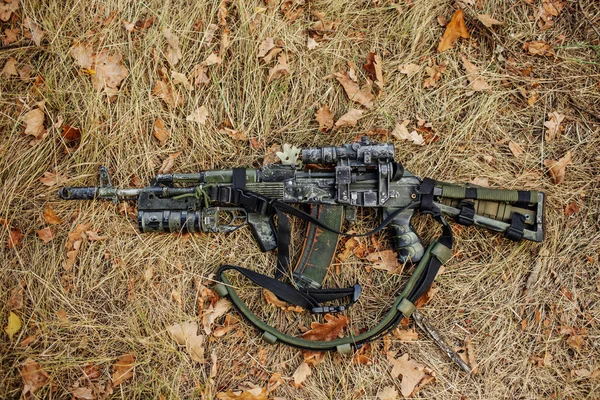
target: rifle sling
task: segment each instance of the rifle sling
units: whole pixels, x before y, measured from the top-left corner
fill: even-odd
[[[212,187],[209,194],[212,199],[222,201],[227,198],[230,203],[242,206],[251,212],[258,212],[264,215],[277,215],[278,219],[276,235],[278,242],[277,270],[273,278],[239,266],[223,265],[217,270],[217,279],[221,282],[216,289],[220,296],[227,296],[244,317],[264,333],[263,337],[272,344],[278,340],[295,347],[312,350],[346,350],[346,345],[357,348],[362,344],[379,338],[395,327],[403,317],[409,317],[415,301],[426,292],[433,282],[441,265],[446,261],[452,246],[452,231],[439,210],[433,203],[434,180],[424,179],[420,189],[420,202],[412,202],[392,212],[374,230],[361,234],[349,234],[327,226],[311,215],[288,204],[245,190],[245,172],[234,172],[233,187],[217,186]],[[358,284],[351,288],[333,289],[313,288],[297,288],[279,280],[285,275],[290,275],[289,260],[289,248],[291,237],[290,223],[286,213],[337,234],[352,237],[365,237],[383,230],[401,211],[418,206],[424,214],[431,214],[434,219],[442,225],[442,235],[429,246],[403,290],[381,322],[371,330],[362,334],[328,342],[311,341],[287,335],[263,322],[249,309],[239,297],[224,273],[229,270],[237,271],[256,284],[274,293],[279,299],[304,308],[314,313],[340,312],[345,311],[358,299],[361,289]],[[350,296],[350,301],[347,305],[333,306],[325,306],[321,303],[339,299]]]

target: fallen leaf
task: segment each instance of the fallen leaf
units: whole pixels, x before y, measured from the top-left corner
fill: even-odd
[[[397,254],[392,250],[383,250],[385,251],[374,252],[367,255],[366,258],[369,261],[373,263],[372,266],[373,268],[386,271],[390,274],[395,273],[401,266],[398,261]]]
[[[182,57],[182,53],[179,46],[179,37],[171,32],[168,28],[164,27],[162,31],[163,34],[166,39],[167,43],[166,58],[170,65],[175,66],[179,62]]]
[[[299,365],[299,366],[294,373],[292,377],[294,380],[293,384],[295,388],[299,388],[307,378],[308,376],[312,374],[312,372],[308,364],[304,362]]]
[[[274,41],[272,37],[269,37],[264,40],[263,40],[259,46],[257,57],[262,58],[266,56],[269,52],[269,51],[275,47]]]
[[[50,206],[47,204],[44,208],[43,213],[43,217],[46,222],[54,225],[59,224],[62,222],[61,220]]]
[[[248,138],[245,132],[225,127],[223,127],[219,129],[219,133],[223,133],[235,140],[241,140],[245,141],[249,139]]]
[[[240,391],[238,394],[231,390],[225,392],[221,392],[216,395],[217,400],[267,400],[267,389],[265,388],[256,387],[256,388],[248,390]]]
[[[402,375],[401,386],[401,394],[405,397],[409,397],[414,395],[426,384],[434,380],[435,379],[431,373],[431,370],[413,360],[409,360],[408,354],[404,354],[399,358],[394,358],[392,353],[388,353],[388,360],[393,368],[391,374],[395,379],[400,375]]]
[[[374,103],[374,96],[371,91],[371,86],[372,85],[368,84],[360,88],[358,84],[352,80],[347,71],[343,73],[335,73],[334,75],[339,83],[342,85],[349,99],[366,107],[367,108],[373,107]]]
[[[12,29],[5,29],[4,31],[4,35],[2,38],[2,46],[6,46],[13,43],[17,41],[17,36],[20,32],[20,29],[16,28]],[[19,4],[16,2],[12,4]]]
[[[210,305],[205,312],[203,316],[203,327],[206,334],[209,335],[212,333],[212,326],[217,319],[226,313],[230,309],[232,305],[228,300],[224,299],[219,299],[215,305]]]
[[[567,205],[564,212],[566,216],[571,216],[579,212],[581,210],[580,209],[576,202],[573,201]]]
[[[222,58],[224,54],[226,50],[230,47],[231,43],[230,36],[230,29],[226,28],[223,28],[221,35],[220,46],[219,54],[220,54]]]
[[[23,292],[26,285],[24,281],[20,282],[11,292],[11,296],[7,304],[9,309],[12,310],[21,309],[23,306]]]
[[[67,124],[66,124],[62,126],[62,137],[68,142],[78,142],[81,138],[81,130],[78,128],[73,127]]]
[[[207,71],[208,73],[208,68],[202,64],[198,64],[192,71],[191,74],[191,78],[195,87],[199,87],[202,85],[210,82],[210,78],[208,76]]]
[[[215,53],[212,53],[200,64],[204,66],[209,66],[222,63],[222,59]]]
[[[564,127],[560,125],[565,118],[565,115],[558,113],[558,111],[553,111],[548,114],[548,120],[544,122],[544,125],[547,129],[545,133],[545,138],[547,141],[551,141],[557,138],[562,132],[564,129]]]
[[[535,91],[531,91],[531,96],[527,99],[527,103],[531,106],[533,106],[537,101],[539,97],[539,94]]]
[[[18,315],[11,311],[10,311],[7,322],[7,326],[3,329],[9,337],[10,340],[12,341],[13,336],[21,330],[22,325],[21,320]]]
[[[486,91],[490,90],[490,86],[480,75],[477,67],[473,64],[463,55],[462,57],[463,65],[467,73],[467,77],[470,83],[469,88],[475,91]]]
[[[380,55],[373,52],[369,52],[366,58],[366,62],[363,66],[367,72],[371,80],[373,80],[380,89],[383,89],[384,84],[382,68],[383,63]]]
[[[406,341],[417,341],[419,337],[418,332],[417,333],[415,329],[403,329],[397,328],[392,331],[392,336],[397,339],[399,340]]]
[[[572,152],[568,151],[565,155],[557,161],[552,159],[548,159],[544,160],[544,164],[547,168],[552,178],[554,184],[559,184],[564,182],[566,166],[571,164]]]
[[[494,25],[501,25],[504,23],[491,17],[490,15],[486,14],[478,14],[477,17],[486,27],[490,28]]]
[[[437,82],[441,79],[442,75],[445,71],[447,66],[446,62],[438,65],[434,63],[432,66],[427,66],[425,70],[427,76],[423,83],[423,88],[431,88],[437,86]]]
[[[437,292],[439,292],[439,288],[435,287],[436,286],[431,286],[423,295],[416,300],[414,304],[416,308],[421,308],[423,307],[431,301]]]
[[[422,135],[415,130],[409,132],[407,126],[412,121],[408,120],[404,120],[402,123],[398,122],[392,132],[391,131],[392,136],[399,140],[407,140],[421,146],[425,144],[425,141]]]
[[[174,89],[172,85],[162,80],[158,80],[152,90],[152,95],[156,96],[165,102],[166,105],[173,109],[183,104],[183,97]]]
[[[478,366],[475,360],[475,355],[471,337],[469,334],[465,339],[465,346],[468,359],[468,364],[471,369],[471,374],[473,375],[477,374],[478,370]]]
[[[164,145],[168,139],[169,139],[171,134],[169,130],[167,129],[165,124],[163,120],[161,118],[157,118],[154,122],[153,127],[153,134],[156,139],[158,139],[161,145]]]
[[[94,395],[92,387],[78,387],[70,391],[70,393],[75,399],[90,400],[94,400],[97,398],[96,395]]]
[[[315,366],[319,364],[324,360],[326,352],[317,351],[303,350],[302,349],[302,353],[305,364],[306,363],[310,366]]]
[[[39,363],[28,357],[23,364],[21,371],[24,386],[21,394],[22,398],[27,399],[34,398],[36,392],[49,382],[50,376],[47,372],[43,370]]]
[[[175,289],[173,289],[171,293],[171,296],[172,300],[179,304],[181,306],[183,306],[183,302],[182,297],[180,292]]]
[[[118,53],[111,54],[109,51],[102,51],[95,55],[94,60],[95,73],[91,75],[92,84],[95,89],[106,93],[111,101],[115,99],[122,82],[129,74],[122,62],[122,54]]]
[[[510,141],[508,145],[509,148],[512,153],[515,157],[518,157],[524,153],[523,149],[522,148],[518,143],[511,141]]]
[[[176,153],[170,154],[163,162],[159,170],[158,171],[159,174],[165,174],[170,173],[174,165],[175,160],[178,156],[182,154],[182,152],[178,152]]]
[[[421,67],[417,64],[413,63],[406,63],[408,64],[404,64],[399,67],[399,72],[408,76],[411,76],[415,74],[420,68]]]
[[[217,24],[209,24],[203,36],[203,42],[206,46],[210,46],[211,45],[214,38],[214,36],[216,32],[219,28]]]
[[[31,35],[31,39],[34,41],[37,46],[41,45],[42,38],[44,35],[44,33],[37,23],[27,16],[23,21],[23,24],[25,28],[29,31]]]
[[[465,24],[463,11],[459,9],[454,14],[450,22],[446,25],[446,29],[444,33],[438,46],[438,52],[442,52],[452,48],[455,41],[460,37],[467,39],[470,37]]]
[[[186,117],[186,121],[195,122],[205,126],[208,115],[208,111],[207,108],[203,105],[198,108],[191,113],[191,114]]]
[[[341,336],[344,329],[349,322],[349,318],[343,315],[335,316],[331,314],[326,314],[324,318],[326,322],[325,323],[311,322],[311,330],[310,330],[302,334],[303,339],[315,341],[332,341]]]
[[[188,338],[197,336],[198,326],[197,322],[183,322],[185,323],[176,324],[171,326],[166,329],[172,336],[175,341],[180,345],[186,345]]]
[[[11,228],[9,233],[8,242],[8,248],[11,249],[21,245],[20,241],[23,237],[24,236],[19,228]]]
[[[45,114],[43,110],[39,108],[36,108],[31,110],[24,114],[22,118],[22,122],[26,124],[24,134],[33,136],[37,139],[43,138],[46,133],[46,130],[44,126]]]
[[[382,400],[397,400],[399,399],[397,390],[392,386],[385,386],[382,391],[378,392],[377,397],[377,399]]]
[[[230,1],[228,0],[223,0],[222,2],[221,0],[217,13],[218,21],[218,25],[223,27],[227,25],[227,21],[226,19],[228,14],[227,5],[227,1]]]
[[[175,71],[171,71],[171,75],[174,84],[179,84],[186,88],[186,89],[190,90],[193,88],[186,75]]]
[[[342,116],[336,121],[335,126],[337,128],[345,127],[349,126],[352,127],[356,126],[358,121],[362,115],[363,111],[359,109],[352,109]]]
[[[278,299],[276,295],[267,289],[263,289],[263,296],[268,303],[275,306],[280,308],[285,311],[304,312],[304,308],[300,306],[293,306],[284,301]]]
[[[476,177],[469,183],[472,183],[474,185],[483,187],[487,187],[489,188],[490,186],[488,177]]]
[[[82,68],[89,71],[92,70],[94,63],[93,49],[91,44],[87,43],[83,43],[77,40],[75,40],[73,44],[69,50],[69,54],[74,58],[77,65]]]
[[[131,379],[134,375],[135,360],[136,358],[133,353],[128,353],[118,358],[116,362],[112,366],[112,375],[111,379],[114,386],[118,386],[125,381]]]
[[[533,41],[531,42],[525,42],[523,46],[524,50],[529,52],[529,54],[536,56],[546,56],[548,57],[555,56],[555,53],[551,45],[543,41]]]
[[[310,50],[312,50],[319,46],[319,43],[313,38],[312,37],[308,37],[307,42],[307,48]]]
[[[324,105],[315,113],[315,117],[319,125],[319,130],[322,132],[327,132],[332,128],[334,123],[333,114],[328,105]]]
[[[54,237],[55,235],[53,229],[49,227],[36,231],[38,236],[43,242],[45,244],[49,243]]]
[[[16,66],[16,60],[12,57],[7,60],[3,69],[0,73],[4,78],[9,78],[12,76],[17,76],[18,74]]]
[[[282,164],[295,165],[300,153],[300,149],[287,143],[285,143],[281,152],[277,152],[276,155],[278,157]]]
[[[565,2],[561,0],[543,0],[539,6],[538,17],[538,27],[543,31],[552,28],[555,24],[555,20],[564,7],[565,6]]]
[[[273,144],[272,146],[268,147],[265,151],[265,155],[263,159],[263,166],[267,165],[272,164],[280,163],[281,161],[277,154],[282,152],[282,147],[278,144]]]
[[[109,237],[105,236],[99,236],[96,231],[90,230],[86,230],[85,233],[89,241],[100,241],[105,240]]]
[[[290,75],[289,65],[287,63],[287,56],[285,53],[281,53],[278,57],[278,63],[273,67],[269,71],[267,82],[268,83],[275,79],[276,79],[285,75]]]
[[[0,20],[6,22],[10,20],[12,13],[15,13],[18,9],[20,2],[18,1],[8,1],[0,3]]]
[[[59,173],[53,172],[44,172],[43,176],[39,178],[39,180],[43,185],[51,187],[57,185],[61,185],[65,183],[68,179],[67,177]]]

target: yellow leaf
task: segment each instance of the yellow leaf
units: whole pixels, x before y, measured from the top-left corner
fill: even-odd
[[[7,334],[8,335],[10,340],[12,340],[12,338],[16,333],[20,331],[22,324],[20,319],[17,314],[11,311],[8,318],[8,323],[4,330]]]

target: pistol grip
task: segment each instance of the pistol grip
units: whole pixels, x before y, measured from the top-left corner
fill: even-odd
[[[389,226],[392,233],[392,241],[394,249],[398,254],[398,259],[401,264],[409,261],[413,263],[418,263],[424,255],[425,250],[417,234],[412,227],[411,220],[415,212],[415,209],[407,209],[395,217],[391,222]],[[385,210],[384,217],[394,211],[392,210]]]
[[[275,234],[275,230],[272,218],[256,213],[249,212],[247,215],[247,220],[254,238],[258,244],[262,252],[273,251],[277,246],[277,240]]]

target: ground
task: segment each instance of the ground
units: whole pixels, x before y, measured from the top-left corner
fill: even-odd
[[[392,398],[401,391],[401,377],[394,376],[388,356],[407,354],[436,377],[413,395],[424,398],[449,399],[545,398],[568,399],[598,398],[600,391],[600,179],[600,3],[590,0],[349,1],[251,1],[43,2],[4,2],[2,10],[0,182],[1,253],[0,320],[7,331],[0,334],[0,398],[54,398],[206,398],[236,396],[225,392],[269,386],[269,397],[315,399]],[[304,147],[346,143],[368,132],[373,139],[394,142],[397,160],[415,174],[452,182],[477,182],[495,188],[541,190],[547,194],[544,243],[512,242],[483,229],[454,227],[456,242],[453,256],[436,280],[437,291],[421,311],[458,348],[470,337],[479,372],[470,376],[461,371],[419,330],[417,340],[403,340],[396,335],[373,343],[365,358],[327,354],[297,389],[291,377],[306,357],[298,350],[279,345],[271,347],[233,311],[218,319],[212,329],[232,326],[223,336],[208,335],[202,344],[205,362],[199,362],[169,334],[169,327],[185,322],[203,322],[214,272],[223,262],[242,265],[271,274],[275,264],[274,254],[261,254],[247,228],[228,235],[139,234],[130,212],[109,202],[70,202],[58,200],[56,190],[65,185],[96,186],[98,165],[109,166],[115,186],[143,186],[161,169],[183,172],[240,166],[259,167],[284,143]],[[366,293],[349,315],[352,330],[373,326],[404,278],[371,268],[371,262],[353,254],[335,264],[325,285],[336,286],[361,281]],[[278,310],[264,301],[259,291],[240,281],[262,318],[297,335],[317,317]],[[363,111],[356,125],[320,130],[314,113],[329,105],[335,121],[352,108]],[[467,33],[442,52],[437,45],[458,9],[463,10]],[[338,80],[347,71],[365,91],[350,99]],[[369,88],[367,79],[379,79],[364,65],[371,51],[384,76]],[[428,219],[418,218],[414,224],[426,242],[436,234]],[[553,161],[571,154],[563,178],[548,173]],[[360,212],[357,231],[373,227],[374,212]],[[295,221],[293,254],[301,247],[301,224]],[[390,247],[386,233],[378,238],[382,249]],[[503,24],[485,26],[487,14]]]

